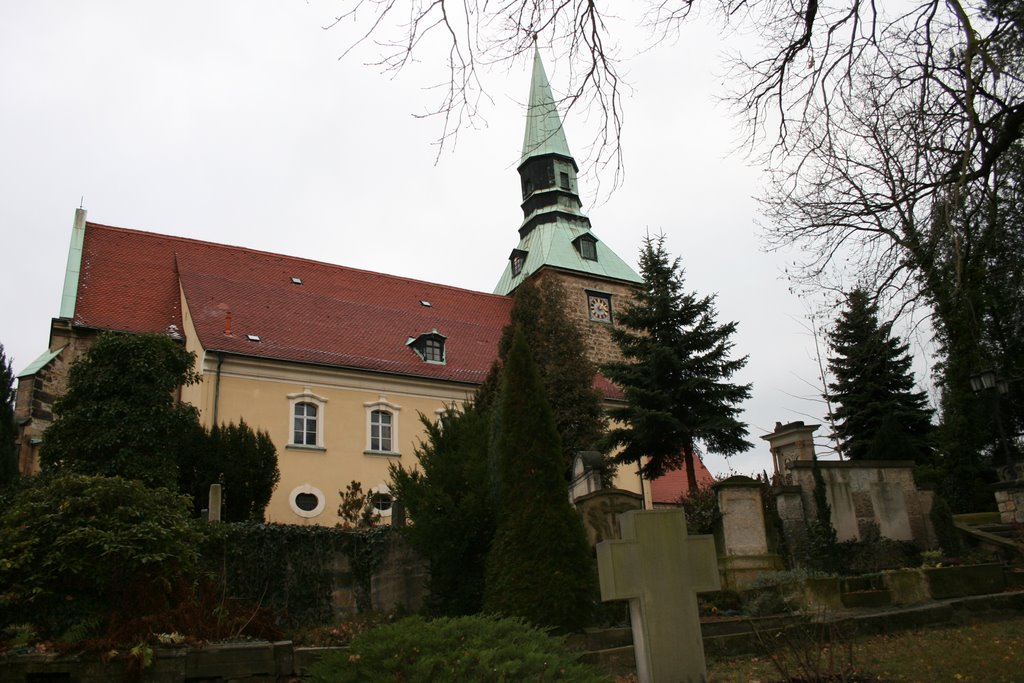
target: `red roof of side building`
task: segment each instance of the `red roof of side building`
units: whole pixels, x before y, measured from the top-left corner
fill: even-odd
[[[651,481],[651,491],[653,503],[677,503],[689,493],[688,479],[685,467],[667,472],[662,476]],[[714,483],[714,478],[704,464],[698,455],[694,460],[694,469],[698,488],[703,489],[710,486]]]
[[[508,320],[511,298],[237,247],[87,223],[74,323],[85,327],[134,332],[165,332],[171,324],[183,331],[180,297],[183,292],[201,345],[208,350],[281,360],[329,365],[442,380],[481,383],[496,356],[501,332]],[[426,363],[407,344],[410,338],[435,331],[445,337],[445,364]],[[258,335],[259,342],[250,341],[247,335]]]

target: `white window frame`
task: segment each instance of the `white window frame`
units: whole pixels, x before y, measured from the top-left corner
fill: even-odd
[[[394,508],[395,501],[395,497],[386,483],[383,482],[370,489],[369,495],[372,502],[372,497],[376,494],[387,494],[391,499],[392,503],[388,510],[384,511],[378,509],[374,506],[374,511],[383,519],[388,519],[392,516],[392,512]]]
[[[377,401],[364,403],[366,414],[366,438],[364,454],[371,455],[401,456],[397,448],[399,441],[399,426],[400,406],[391,403],[382,395]],[[391,416],[391,450],[372,449],[372,416],[375,411],[388,412]]]
[[[313,393],[309,387],[305,387],[302,392],[287,395],[289,402],[288,431],[288,441],[285,447],[295,449],[324,450],[324,428],[327,399]],[[301,444],[295,442],[295,425],[296,409],[299,404],[310,404],[317,408],[316,427],[316,444]]]
[[[431,332],[422,334],[416,337],[409,337],[406,344],[425,362],[432,364],[445,365],[447,360],[447,337],[441,333],[435,328]],[[438,344],[441,358],[438,360],[427,358],[426,346],[428,339]]]
[[[296,515],[305,518],[311,518],[319,516],[326,507],[326,497],[322,490],[307,483],[294,488],[289,495],[288,499],[290,507]],[[296,498],[302,494],[310,494],[318,497],[318,504],[313,510],[304,510],[297,505]]]

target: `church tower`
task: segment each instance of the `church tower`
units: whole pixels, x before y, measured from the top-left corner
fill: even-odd
[[[643,279],[593,233],[589,219],[583,212],[577,182],[578,166],[570,151],[539,51],[535,51],[522,155],[518,169],[522,194],[523,221],[519,228],[519,243],[512,251],[494,293],[510,294],[527,279],[539,282],[551,276],[560,280],[566,290],[570,317],[578,321],[588,347],[588,356],[598,364],[616,357],[618,353],[608,330],[614,322],[616,310]]]

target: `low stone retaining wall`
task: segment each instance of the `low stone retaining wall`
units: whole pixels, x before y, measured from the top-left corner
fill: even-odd
[[[132,683],[219,683],[290,683],[308,673],[311,667],[325,652],[337,649],[297,647],[290,641],[216,644],[201,648],[154,648],[152,664],[137,677],[129,674],[127,657],[120,655],[107,662],[95,655],[26,654],[0,657],[0,683]],[[819,616],[836,623],[844,634],[887,632],[979,618],[996,618],[1024,613],[1024,590],[1006,593],[933,601],[914,606],[871,610],[863,613],[823,611]],[[703,624],[705,650],[709,658],[759,652],[759,638],[770,639],[802,618],[792,616],[720,620]],[[630,630],[626,629],[608,629],[572,637],[568,645],[581,652],[580,658],[614,675],[629,673],[635,666]]]
[[[877,574],[848,578],[830,577],[812,578],[779,587],[780,592],[792,608],[807,612],[853,608],[913,605],[935,600],[999,593],[1008,588],[1008,570],[1001,564],[977,565],[892,570]]]

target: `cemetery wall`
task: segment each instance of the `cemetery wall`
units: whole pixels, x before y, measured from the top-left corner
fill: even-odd
[[[932,492],[917,489],[913,476],[913,463],[901,461],[818,461],[832,515],[832,523],[839,541],[856,541],[870,539],[876,529],[882,537],[902,541],[911,541],[923,548],[933,547],[936,541],[929,519],[933,499]],[[795,461],[789,464],[793,484],[799,488],[804,510],[814,510],[814,487],[813,462]],[[793,501],[787,501],[785,506],[788,517],[795,517],[794,511],[789,510]]]

